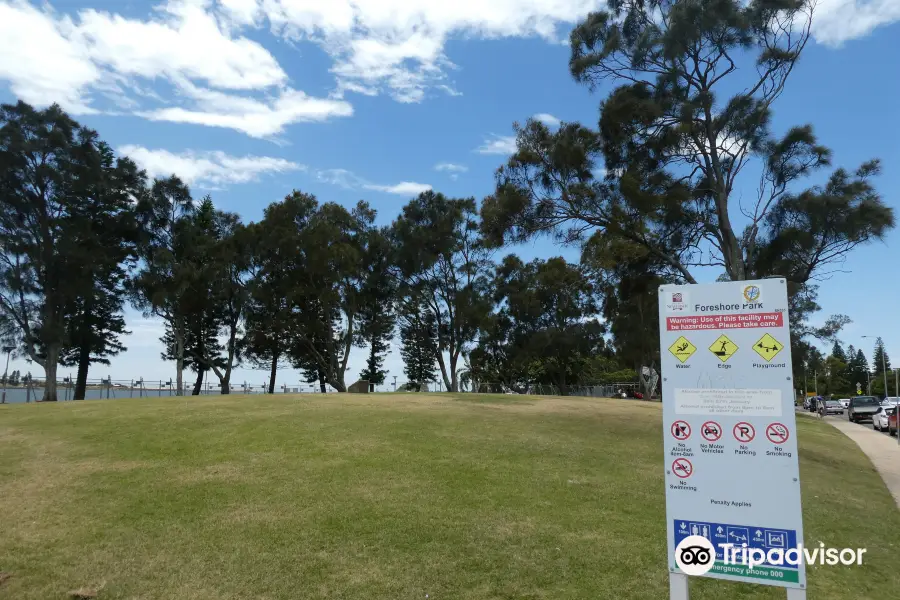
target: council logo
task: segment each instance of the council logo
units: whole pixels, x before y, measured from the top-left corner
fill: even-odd
[[[683,539],[675,548],[675,560],[678,567],[683,573],[693,576],[704,575],[711,569],[715,561],[716,552],[712,542],[706,538],[698,535],[692,535]]]
[[[761,297],[761,288],[756,285],[749,285],[744,287],[743,294],[744,297],[747,302],[756,302],[760,301]]]

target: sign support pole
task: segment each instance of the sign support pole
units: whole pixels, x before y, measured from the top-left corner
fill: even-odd
[[[669,579],[670,595],[670,600],[689,600],[689,579],[687,575],[680,573],[670,573]],[[787,600],[796,600],[790,598]]]

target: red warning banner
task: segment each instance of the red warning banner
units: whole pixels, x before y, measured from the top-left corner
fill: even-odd
[[[667,331],[708,330],[757,328],[783,327],[783,313],[771,313],[759,313],[716,315],[705,315],[673,317],[666,317]]]

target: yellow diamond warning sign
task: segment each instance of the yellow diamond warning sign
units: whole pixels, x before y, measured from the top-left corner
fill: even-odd
[[[768,362],[769,362],[783,349],[784,345],[776,340],[774,337],[767,333],[754,344],[753,349],[758,354]]]
[[[696,347],[688,340],[684,336],[680,336],[669,348],[669,350],[682,364],[695,353]]]
[[[738,346],[726,336],[723,333],[708,349],[724,363],[738,350]]]

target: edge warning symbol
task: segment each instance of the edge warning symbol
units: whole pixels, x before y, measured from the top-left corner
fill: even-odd
[[[669,350],[682,364],[696,352],[696,347],[688,340],[684,336],[680,336],[669,348]]]
[[[755,438],[755,428],[750,423],[744,422],[738,422],[733,429],[733,434],[736,440],[743,443],[747,443],[751,441]]]
[[[767,333],[754,344],[753,348],[756,353],[768,362],[769,362],[782,350],[784,346],[768,333]]]
[[[731,340],[727,336],[723,334],[709,347],[709,350],[724,363],[738,350],[738,346]]]
[[[673,461],[672,466],[672,473],[683,479],[689,478],[693,472],[693,467],[690,461],[684,458],[678,458]]]
[[[701,436],[706,440],[710,442],[718,441],[721,438],[723,430],[720,424],[714,421],[706,421],[701,428]]]
[[[691,434],[691,428],[689,424],[681,419],[673,423],[671,427],[671,432],[674,438],[680,441],[687,440]]]

